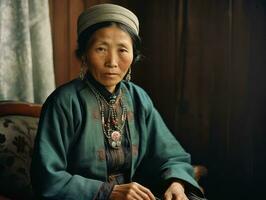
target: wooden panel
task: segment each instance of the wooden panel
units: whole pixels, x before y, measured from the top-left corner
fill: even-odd
[[[252,174],[248,177],[249,179],[254,193],[260,195],[256,195],[255,198],[259,196],[263,199],[264,193],[264,189],[266,176],[265,171],[266,157],[264,152],[266,152],[266,126],[265,122],[266,116],[266,108],[265,104],[266,100],[266,83],[265,78],[266,70],[265,66],[266,60],[266,13],[266,1],[255,1],[255,4],[251,1],[246,1],[248,2],[250,25],[250,45],[249,64],[250,68],[248,73],[249,77],[249,81],[248,88],[249,92],[248,97],[248,108],[247,123],[246,128],[249,135],[251,139],[247,143],[250,147],[250,152],[246,155],[251,155],[244,159],[247,159],[252,161],[249,166],[245,164],[244,171],[248,174]],[[247,141],[243,141],[244,144]]]
[[[222,76],[224,73],[226,65],[226,36],[226,31],[227,29],[224,17],[226,10],[226,4],[223,2],[213,2],[204,0],[206,1],[188,3],[185,8],[186,9],[185,30],[186,38],[184,38],[183,59],[182,67],[183,69],[183,80],[182,87],[180,87],[181,92],[180,101],[177,107],[176,114],[178,118],[178,122],[175,127],[176,132],[182,132],[182,140],[194,157],[195,161],[205,160],[207,155],[210,126],[211,105],[213,89],[215,82],[214,76],[217,75]],[[219,83],[225,86],[225,80],[221,79]],[[218,40],[211,35],[215,35],[220,39]],[[213,23],[219,20],[219,24]],[[216,74],[215,71],[221,71]],[[218,7],[220,11],[216,11]],[[208,54],[211,50],[212,54]]]
[[[76,42],[77,38],[76,31],[76,24],[77,18],[79,14],[84,8],[84,2],[81,0],[72,1],[70,0],[54,1],[50,0],[50,12],[52,24],[52,30],[54,50],[54,61],[55,71],[56,85],[58,86],[64,83],[77,76],[79,72],[79,62],[75,56]]]
[[[250,182],[251,174],[244,170],[253,162],[250,156],[252,148],[250,144],[251,139],[246,127],[248,116],[247,110],[248,74],[249,68],[250,34],[249,6],[243,1],[237,0],[239,1],[229,1],[229,13],[230,11],[229,21],[230,31],[229,29],[230,42],[228,58],[229,62],[228,64],[229,68],[226,74],[228,78],[228,102],[227,111],[228,115],[227,120],[227,133],[226,135],[227,143],[225,144],[227,148],[226,162],[224,169],[226,171],[226,175],[230,177],[230,183],[236,185],[235,189],[229,188],[228,192],[234,192],[238,193],[238,198],[245,199],[247,194],[241,194],[242,188],[250,186]],[[240,138],[246,142],[239,143]],[[224,182],[228,179],[223,178]],[[221,189],[222,191],[222,184]]]
[[[136,2],[136,12],[140,20],[140,32],[143,42],[143,52],[145,60],[133,69],[133,81],[143,87],[149,93],[158,109],[163,115],[165,120],[170,127],[174,127],[174,113],[176,101],[175,82],[179,74],[178,69],[176,66],[177,59],[176,48],[177,44],[175,35],[177,31],[176,22],[177,13],[175,11],[178,7],[177,1],[167,1],[168,3],[156,0],[157,1],[146,1],[141,4]]]
[[[51,13],[52,19],[52,31],[54,51],[53,56],[54,56],[55,76],[56,81],[56,85],[59,85],[69,80],[69,62],[68,58],[69,50],[69,42],[68,21],[68,5],[66,2],[62,3],[61,1],[52,1],[50,0],[50,6],[52,9],[50,13]]]
[[[81,62],[77,58],[75,54],[75,50],[77,49],[77,21],[78,17],[85,7],[84,3],[82,0],[76,1],[69,1],[69,28],[68,32],[70,33],[69,37],[70,43],[70,56],[69,54],[70,62],[70,78],[72,79],[78,76],[79,75],[80,67]]]

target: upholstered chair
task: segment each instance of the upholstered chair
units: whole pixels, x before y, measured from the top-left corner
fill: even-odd
[[[3,197],[7,197],[11,199],[32,199],[32,192],[29,173],[31,161],[32,152],[40,113],[41,109],[41,105],[22,102],[4,101],[0,102],[0,200],[7,199]]]

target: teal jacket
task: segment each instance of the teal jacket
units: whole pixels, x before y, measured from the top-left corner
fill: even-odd
[[[89,200],[94,198],[102,184],[108,179],[105,155],[104,137],[101,124],[99,108],[95,97],[85,81],[76,79],[55,90],[48,98],[43,106],[36,138],[32,161],[31,173],[33,188],[38,197],[44,199],[73,200]],[[121,82],[121,88],[124,96],[123,98],[127,107],[128,124],[131,140],[131,145],[132,159],[130,172],[132,181],[136,181],[144,185],[152,190],[156,194],[162,193],[166,181],[170,179],[175,178],[183,180],[191,186],[200,188],[194,178],[193,169],[190,163],[190,155],[184,151],[184,150],[168,129],[157,111],[154,107],[152,102],[144,90],[132,83]]]

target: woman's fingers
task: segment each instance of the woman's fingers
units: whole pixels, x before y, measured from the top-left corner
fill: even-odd
[[[155,200],[155,197],[154,196],[149,189],[135,182],[131,183],[136,187],[137,194],[142,197],[142,198],[146,200],[146,199],[149,200]]]
[[[173,182],[168,188],[165,193],[164,195],[164,199],[167,200],[188,200],[187,196],[186,195],[184,190],[184,186],[181,183],[177,182]]]
[[[136,200],[155,200],[155,198],[154,196],[149,189],[135,182],[131,182],[133,183],[119,185],[115,185],[111,194],[110,199],[115,199]]]
[[[169,193],[168,193],[164,195],[164,200],[189,200],[185,194],[183,193],[184,194],[180,193],[177,194],[173,193],[175,194]]]
[[[172,200],[172,194],[167,192],[164,194],[164,200]]]

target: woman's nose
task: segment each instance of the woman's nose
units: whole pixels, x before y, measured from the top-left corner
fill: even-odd
[[[108,67],[113,67],[111,68],[116,67],[118,66],[118,58],[115,52],[111,51],[109,52],[108,53],[108,54],[106,58],[105,65]]]

